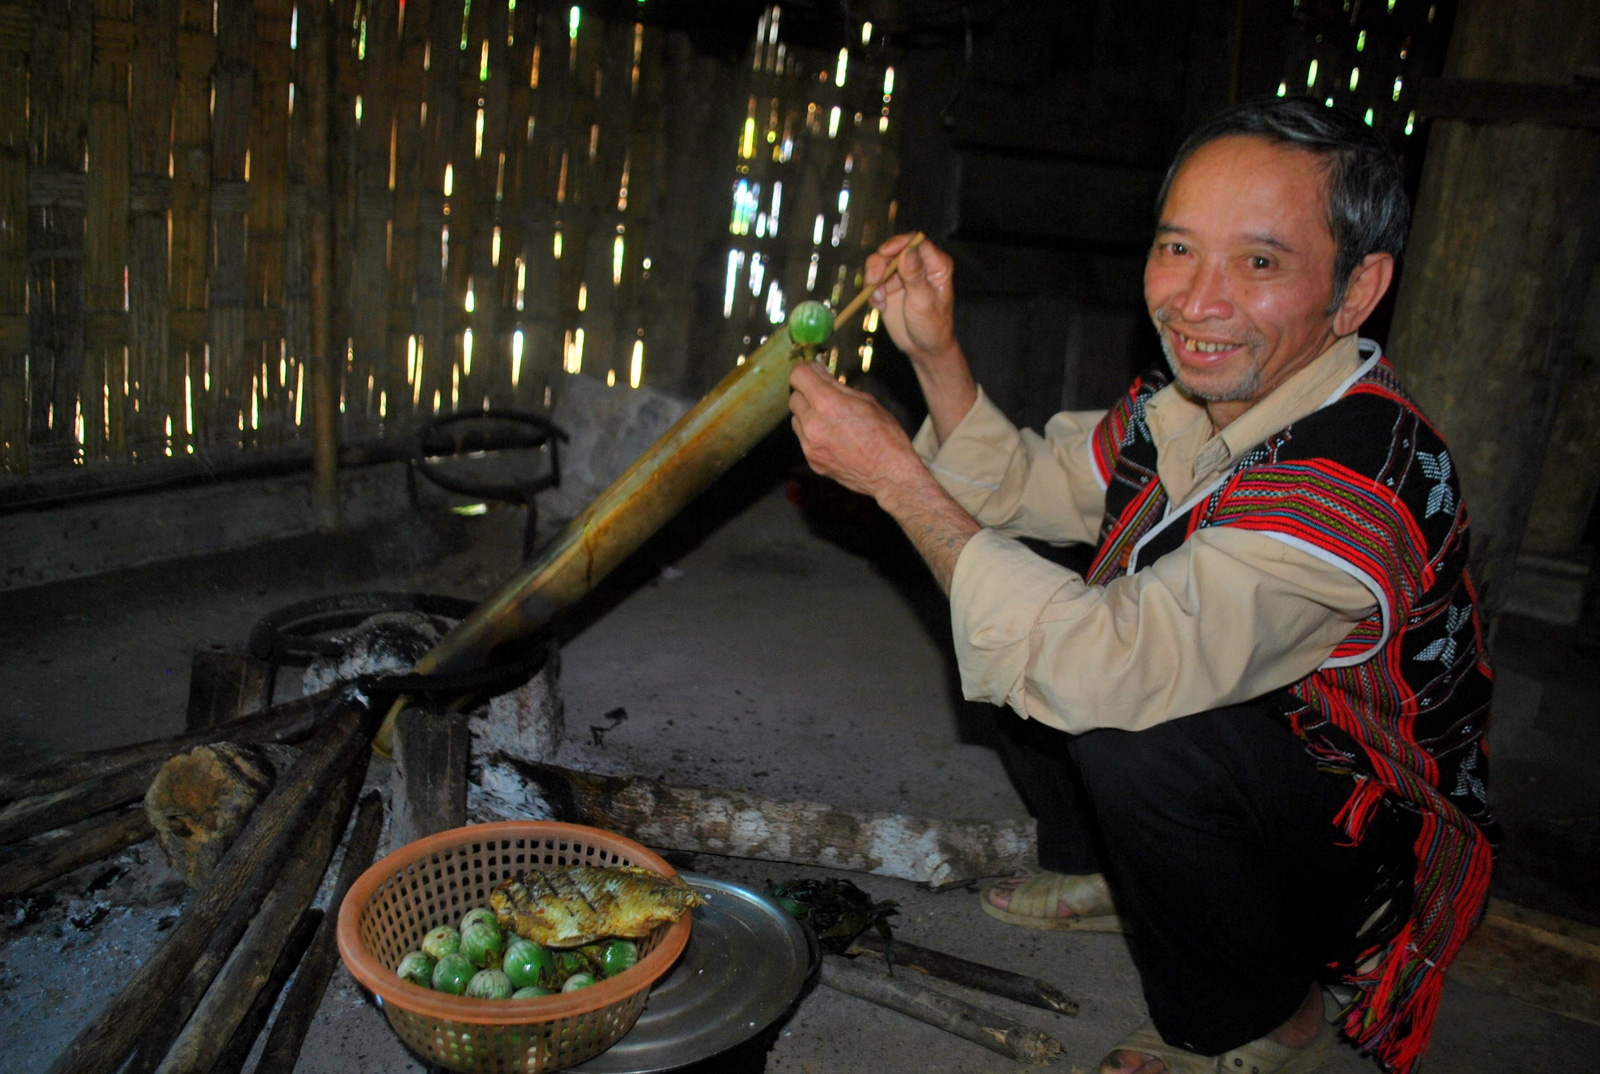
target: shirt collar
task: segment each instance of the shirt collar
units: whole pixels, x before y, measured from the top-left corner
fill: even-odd
[[[1171,466],[1160,466],[1162,480],[1175,499],[1181,498],[1175,484],[1192,487],[1232,465],[1240,455],[1294,422],[1332,401],[1361,367],[1363,359],[1355,333],[1337,339],[1323,353],[1295,373],[1220,432],[1213,433],[1203,404],[1184,396],[1173,383],[1157,393],[1146,404],[1146,419],[1160,455],[1172,453]]]

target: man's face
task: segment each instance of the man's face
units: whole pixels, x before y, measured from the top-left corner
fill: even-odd
[[[1147,305],[1177,380],[1189,394],[1205,401],[1218,428],[1233,420],[1296,371],[1318,356],[1333,339],[1332,318],[1326,311],[1331,300],[1335,244],[1326,221],[1326,180],[1319,160],[1310,153],[1248,136],[1229,136],[1204,145],[1183,164],[1170,187],[1143,277]]]

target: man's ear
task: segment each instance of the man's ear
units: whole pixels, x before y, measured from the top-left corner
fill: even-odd
[[[1336,336],[1344,336],[1356,332],[1368,318],[1387,291],[1393,279],[1395,268],[1394,258],[1390,253],[1376,252],[1366,256],[1352,272],[1341,304],[1334,314],[1333,329]]]

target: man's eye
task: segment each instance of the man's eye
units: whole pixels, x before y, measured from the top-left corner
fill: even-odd
[[[1166,244],[1168,253],[1178,256],[1187,255],[1188,249],[1184,244],[1177,242],[1170,242]]]
[[[1256,255],[1250,258],[1250,264],[1252,268],[1262,270],[1270,268],[1272,263],[1268,257]]]

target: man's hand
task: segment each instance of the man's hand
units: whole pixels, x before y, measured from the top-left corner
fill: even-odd
[[[897,421],[868,394],[837,383],[818,362],[798,365],[790,374],[792,425],[811,468],[856,492],[873,497],[901,526],[930,567],[942,589],[948,594],[957,558],[965,543],[980,527],[932,478]]]
[[[870,301],[880,311],[893,342],[910,359],[926,399],[936,436],[942,442],[970,409],[977,396],[976,385],[954,335],[952,259],[928,241],[908,248],[912,236],[903,234],[888,239],[866,260],[866,280],[875,287]],[[885,279],[886,269],[896,255],[902,255],[897,273]]]

